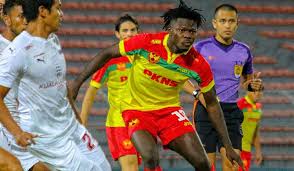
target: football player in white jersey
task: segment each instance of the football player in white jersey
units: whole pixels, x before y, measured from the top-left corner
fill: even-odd
[[[2,52],[10,43],[14,38],[24,30],[26,26],[26,22],[23,14],[22,5],[20,0],[7,0],[3,6],[3,21],[6,27],[3,32],[0,36],[0,52]],[[6,142],[10,144],[5,149],[9,150],[12,154],[18,158],[21,164],[24,171],[29,171],[27,170],[36,171],[45,171],[49,170],[48,168],[28,151],[18,146],[13,139],[12,135],[4,128],[2,135],[6,137],[7,141]],[[29,118],[29,116],[19,116],[18,108],[17,95],[17,85],[14,85],[6,96],[4,101],[14,120],[19,124],[21,119],[22,124],[27,120],[23,118]]]
[[[4,50],[4,54],[0,58],[0,114],[0,120],[3,124],[12,134],[15,138],[18,145],[25,147],[41,161],[45,163],[51,170],[84,170],[90,170],[105,171],[112,170],[101,149],[84,127],[79,124],[74,114],[73,107],[67,99],[67,89],[65,77],[66,72],[64,56],[62,52],[59,44],[52,43],[51,38],[48,39],[49,35],[57,30],[62,19],[61,3],[60,0],[24,0],[23,8],[25,17],[28,23],[27,29],[23,32]],[[22,130],[11,117],[3,100],[5,96],[15,81],[19,81],[18,94],[19,107],[26,109],[31,118],[31,122],[27,126],[27,130]],[[95,160],[85,155],[97,150]],[[85,151],[81,150],[80,146],[86,147]]]

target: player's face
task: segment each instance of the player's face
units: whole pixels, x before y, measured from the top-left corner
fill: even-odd
[[[54,4],[52,5],[51,10],[48,15],[46,20],[46,24],[51,28],[51,32],[56,32],[60,26],[62,20],[63,14],[63,13],[61,9],[61,0],[54,0]]]
[[[4,21],[7,27],[9,27],[12,32],[16,35],[20,34],[26,27],[27,24],[26,21],[25,17],[23,15],[23,11],[22,6],[15,6],[13,7],[12,7],[8,14],[3,16]]]
[[[117,38],[121,40],[129,38],[139,33],[138,32],[137,26],[134,23],[130,21],[127,21],[122,23],[121,22],[119,32],[116,31],[115,33]]]
[[[215,17],[212,22],[213,26],[216,31],[216,36],[221,38],[224,40],[231,40],[233,37],[237,29],[238,23],[238,19],[237,15],[235,11],[227,10],[223,10],[221,9],[216,13]]]
[[[171,42],[174,44],[170,46],[174,46],[176,47],[178,52],[184,52],[188,50],[192,45],[196,38],[197,34],[197,30],[196,23],[192,20],[187,19],[183,18],[179,18],[174,21],[172,21],[171,26],[169,31]]]

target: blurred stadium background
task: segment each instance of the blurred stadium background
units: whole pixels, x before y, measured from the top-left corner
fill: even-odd
[[[262,148],[264,156],[264,161],[262,166],[258,167],[253,164],[252,171],[264,171],[275,170],[279,171],[294,170],[294,67],[293,63],[294,57],[294,0],[229,0],[225,1],[219,0],[186,0],[187,3],[195,8],[202,9],[202,13],[207,19],[206,25],[199,31],[198,40],[213,35],[213,30],[211,24],[212,15],[215,7],[222,3],[230,3],[236,6],[239,10],[240,24],[236,39],[247,43],[251,48],[254,55],[255,70],[262,72],[262,77],[265,83],[265,96],[262,101],[264,105],[264,112],[261,124]],[[177,5],[177,0],[63,0],[64,21],[58,34],[60,37],[65,54],[67,62],[69,80],[73,79],[100,49],[113,44],[116,40],[114,36],[114,23],[118,16],[126,12],[130,13],[138,18],[142,32],[152,32],[161,30],[162,26],[162,21],[160,17],[164,11]],[[119,165],[111,159],[108,149],[105,133],[104,125],[107,111],[107,90],[105,87],[97,96],[95,107],[92,111],[89,121],[89,129],[98,140],[106,153],[114,169],[119,171]],[[171,151],[165,151],[161,148],[160,152],[161,160],[161,164],[165,170],[172,171],[189,171],[194,169],[178,155]],[[193,98],[189,95],[182,93],[181,100],[187,114],[191,116]],[[80,108],[88,83],[85,83],[78,97],[78,104]]]

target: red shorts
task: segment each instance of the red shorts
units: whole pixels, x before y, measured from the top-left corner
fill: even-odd
[[[128,134],[128,131],[126,127],[106,127],[106,131],[110,152],[114,160],[118,160],[121,156],[130,155],[135,155],[139,156],[135,148],[132,143]],[[140,160],[137,161],[140,163]]]
[[[145,130],[149,132],[156,140],[157,136],[161,139],[161,141],[164,146],[168,145],[171,141],[180,136],[187,133],[191,132],[195,132],[195,130],[192,125],[192,124],[186,116],[182,108],[180,107],[170,107],[164,108],[159,110],[147,111],[127,110],[123,112],[123,116],[124,120],[128,127],[128,132],[130,136],[135,132],[139,130]]]
[[[241,158],[243,162],[245,169],[245,171],[249,171],[251,162],[251,152],[241,151]],[[242,171],[241,167],[240,169],[239,167],[239,171]]]

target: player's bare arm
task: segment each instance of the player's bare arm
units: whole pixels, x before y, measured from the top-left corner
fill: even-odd
[[[88,78],[93,74],[112,58],[114,57],[118,57],[122,56],[119,51],[119,45],[118,43],[114,45],[103,50],[95,56],[93,60],[87,65],[79,76],[75,79],[73,83],[70,87],[71,94],[74,99],[76,99],[76,97],[80,88],[84,81]]]
[[[253,144],[255,148],[255,161],[256,165],[260,165],[262,162],[263,158],[261,148],[260,137],[259,126],[256,127],[258,128],[256,128],[254,137]]]
[[[23,131],[17,124],[12,117],[4,102],[4,99],[8,92],[9,92],[10,88],[5,87],[0,85],[0,120],[1,122],[8,131],[14,136],[17,143],[19,145],[23,147],[25,147],[28,145],[29,145],[34,142],[33,138],[37,136]]]
[[[232,147],[232,145],[228,134],[226,125],[223,113],[219,103],[217,100],[216,95],[215,89],[214,86],[211,90],[205,93],[203,93],[203,96],[205,100],[209,117],[214,127],[218,133],[226,149],[226,153],[228,158],[231,162],[235,161],[241,166],[243,166],[243,164],[240,158],[237,154]]]
[[[87,125],[88,117],[90,113],[90,111],[93,105],[96,94],[98,90],[98,89],[90,85],[86,92],[82,105],[81,117],[82,123],[82,124],[86,126]]]

